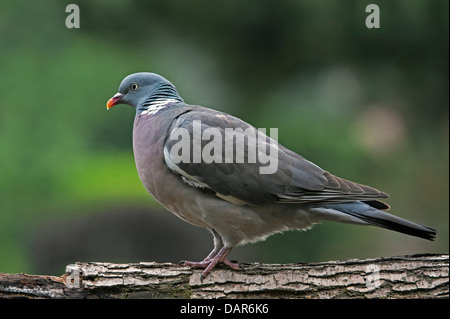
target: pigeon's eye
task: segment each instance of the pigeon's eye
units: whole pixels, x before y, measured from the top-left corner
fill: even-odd
[[[137,83],[133,83],[130,85],[130,89],[134,91],[138,89],[138,87],[139,87]]]

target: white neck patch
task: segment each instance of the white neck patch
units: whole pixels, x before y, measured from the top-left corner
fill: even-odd
[[[180,102],[180,101],[176,99],[169,98],[167,99],[157,99],[151,102],[146,109],[141,112],[140,115],[152,115],[156,113],[160,110],[164,108],[169,104],[171,103],[175,103]]]

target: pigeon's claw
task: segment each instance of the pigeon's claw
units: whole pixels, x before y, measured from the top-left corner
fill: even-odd
[[[200,262],[182,261],[183,265],[190,266],[196,268],[205,268],[201,276],[201,280],[208,275],[215,266],[220,263],[223,263],[227,265],[231,268],[235,270],[239,270],[241,269],[237,263],[234,263],[225,258],[231,250],[231,248],[227,248],[223,247],[214,257],[208,258],[209,256],[204,260]]]

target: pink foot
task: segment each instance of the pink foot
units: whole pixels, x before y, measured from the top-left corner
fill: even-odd
[[[240,270],[240,268],[238,264],[237,263],[233,263],[227,259],[226,258],[226,257],[231,250],[231,248],[227,248],[223,247],[217,254],[217,255],[212,258],[208,258],[209,256],[204,260],[200,262],[198,262],[184,261],[183,264],[189,266],[199,268],[204,268],[206,269],[202,272],[201,279],[201,280],[208,275],[213,268],[219,263],[223,263],[235,270]]]

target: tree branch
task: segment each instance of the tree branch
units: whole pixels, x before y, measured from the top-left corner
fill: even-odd
[[[193,269],[175,264],[147,262],[123,264],[96,262],[78,263],[67,266],[67,273],[60,277],[0,273],[0,297],[5,298],[183,298],[449,298],[449,254],[426,254],[421,255],[379,258],[360,260],[356,259],[315,263],[281,264],[241,264],[243,270],[235,271],[222,266],[215,269],[202,282],[200,278],[201,270]]]

